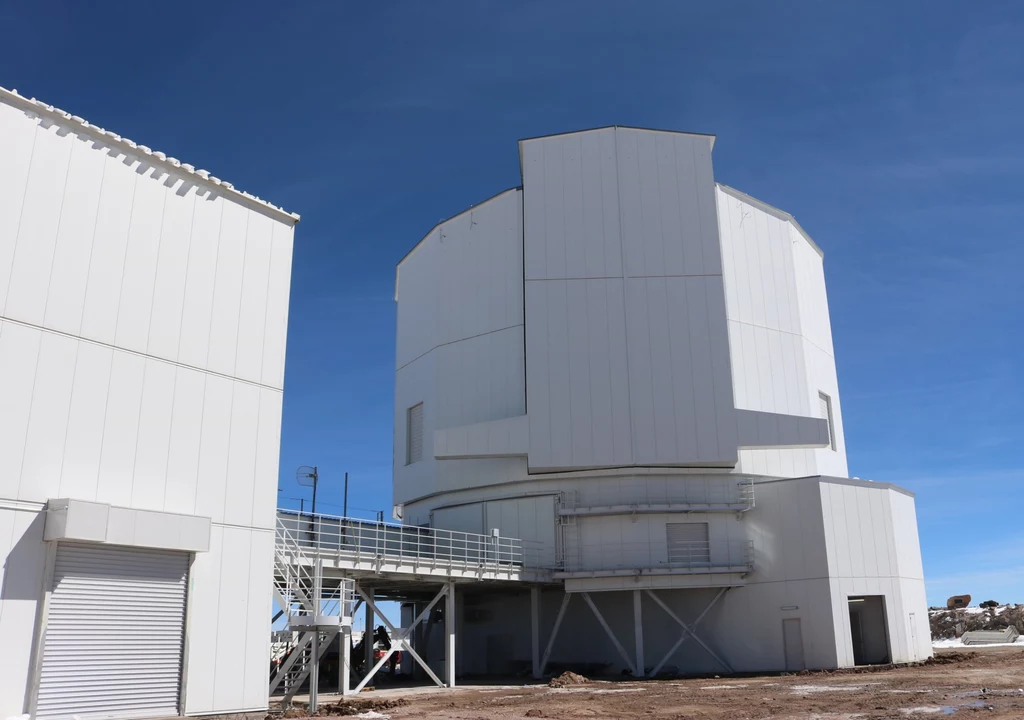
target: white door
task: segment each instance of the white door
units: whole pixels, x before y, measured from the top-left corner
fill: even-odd
[[[797,618],[783,619],[784,648],[786,671],[797,671],[805,669],[804,653],[803,651],[801,621]]]
[[[190,557],[188,553],[87,544],[59,543],[47,620],[36,716],[40,718],[100,717],[104,718],[178,716],[186,602],[186,587]]]
[[[910,642],[910,660],[917,660],[919,656],[917,644],[916,629],[916,617],[915,613],[909,613],[909,620]]]

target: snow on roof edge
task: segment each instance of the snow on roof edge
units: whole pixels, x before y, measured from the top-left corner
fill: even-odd
[[[76,124],[107,142],[117,145],[129,153],[143,154],[173,171],[184,172],[195,177],[200,182],[217,187],[221,191],[268,210],[294,225],[300,220],[300,216],[251,194],[237,189],[230,183],[213,176],[207,171],[182,162],[161,152],[153,150],[91,123],[79,117],[34,98],[27,98],[18,93],[16,89],[8,89],[0,86],[0,99],[11,100],[62,121]]]

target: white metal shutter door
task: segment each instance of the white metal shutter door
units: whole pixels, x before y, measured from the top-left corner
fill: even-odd
[[[85,717],[134,718],[178,715],[186,602],[187,577],[190,557],[188,553],[87,544],[59,543],[57,552],[52,591],[49,605],[36,715],[40,718]]]
[[[702,567],[710,565],[709,538],[708,523],[666,523],[666,530],[668,561],[670,565],[689,567]]]

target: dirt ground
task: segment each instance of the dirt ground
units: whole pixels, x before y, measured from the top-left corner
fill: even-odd
[[[475,686],[452,690],[403,692],[398,688],[362,695],[359,702],[376,700],[371,717],[389,716],[394,720],[425,717],[434,720],[497,720],[505,718],[660,718],[676,720],[737,720],[742,719],[819,720],[903,718],[907,719],[950,716],[999,720],[1024,719],[1024,648],[1005,647],[965,651],[941,651],[927,664],[905,667],[872,668],[862,671],[808,672],[793,675],[737,676],[702,679],[636,681],[630,680],[592,681],[559,688],[542,685]]]

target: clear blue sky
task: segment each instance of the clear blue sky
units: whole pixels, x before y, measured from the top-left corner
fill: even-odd
[[[1024,603],[1024,419],[1024,235],[1024,4],[1016,2],[553,2],[248,2],[100,3],[7,1],[0,4],[0,82],[212,172],[303,216],[296,233],[281,467],[282,498],[300,497],[292,475],[297,464],[320,465],[323,509],[340,513],[342,473],[351,471],[350,505],[358,516],[390,508],[395,263],[436,221],[519,182],[517,138],[612,123],[716,133],[716,178],[794,214],[824,250],[851,475],[899,483],[915,492],[931,603],[957,592]]]

